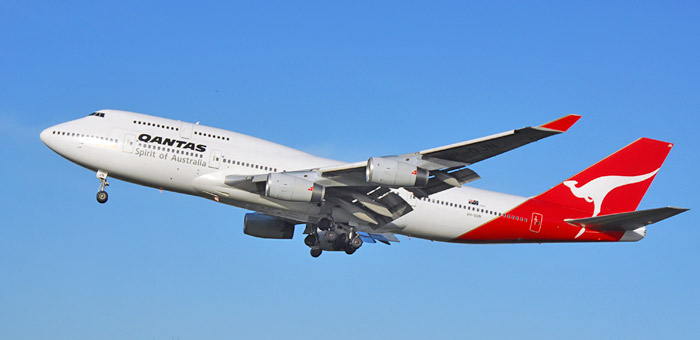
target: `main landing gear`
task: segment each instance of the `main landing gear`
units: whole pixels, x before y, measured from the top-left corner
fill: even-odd
[[[107,180],[108,173],[104,171],[100,170],[98,170],[96,177],[100,180],[100,184],[98,194],[97,192],[96,198],[99,203],[104,204],[108,199],[108,195],[105,189],[109,184]]]
[[[334,223],[330,218],[323,218],[317,223],[313,225],[313,232],[307,235],[304,241],[306,245],[311,248],[310,253],[312,257],[316,257],[320,256],[323,250],[336,251],[344,251],[348,254],[353,254],[356,250],[362,246],[363,242],[360,236],[355,230],[355,228]]]

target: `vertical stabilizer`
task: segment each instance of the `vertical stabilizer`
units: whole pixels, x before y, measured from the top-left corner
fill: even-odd
[[[592,217],[625,212],[634,211],[637,207],[674,144],[646,138],[641,138],[551,189],[536,197],[536,199],[569,206],[582,211],[588,211]]]

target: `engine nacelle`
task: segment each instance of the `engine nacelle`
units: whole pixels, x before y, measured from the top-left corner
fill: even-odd
[[[322,186],[302,178],[281,173],[272,173],[268,175],[265,190],[265,196],[278,199],[290,201],[309,202],[319,202],[323,199],[325,192],[325,188]]]
[[[366,176],[366,182],[389,186],[412,187],[423,187],[427,185],[429,178],[429,171],[407,163],[401,162],[391,159],[376,157],[372,157],[367,161]]]
[[[266,215],[257,213],[246,213],[244,219],[244,233],[251,236],[270,239],[292,239],[294,231],[294,224]]]

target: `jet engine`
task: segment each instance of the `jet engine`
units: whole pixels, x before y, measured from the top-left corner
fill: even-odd
[[[423,187],[427,185],[429,178],[429,171],[407,163],[401,162],[391,159],[377,157],[373,157],[368,160],[366,170],[366,181],[371,183],[390,186],[411,187]]]
[[[268,177],[265,189],[265,196],[278,199],[290,201],[309,202],[319,202],[323,199],[325,192],[325,188],[322,186],[302,178],[281,173],[271,173]]]
[[[267,215],[256,213],[246,213],[244,219],[244,233],[251,236],[270,239],[292,239],[294,231],[294,224]]]

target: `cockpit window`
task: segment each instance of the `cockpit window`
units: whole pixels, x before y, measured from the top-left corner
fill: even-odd
[[[95,116],[104,118],[105,116],[106,115],[102,112],[94,112],[89,115],[90,116]]]

